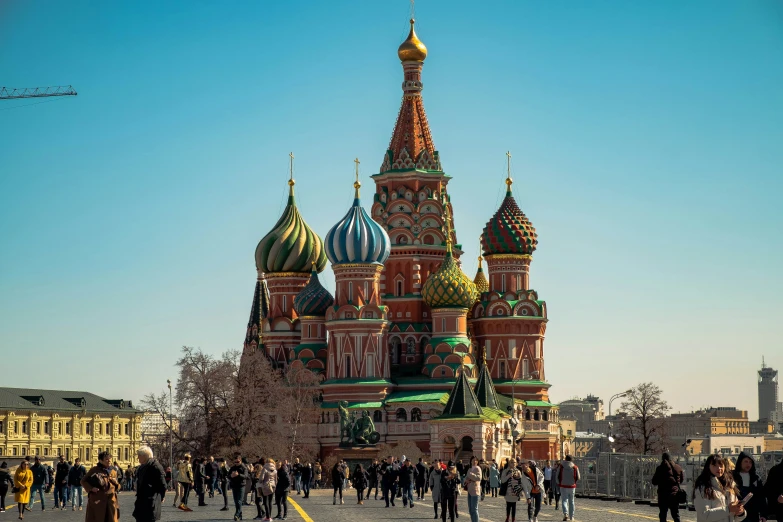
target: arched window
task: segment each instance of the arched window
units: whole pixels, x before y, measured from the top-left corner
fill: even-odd
[[[401,341],[398,337],[394,337],[390,339],[390,351],[392,362],[395,365],[400,363]]]
[[[539,411],[537,408],[534,412],[534,420],[538,421],[539,419],[540,421],[540,416]]]
[[[418,408],[413,408],[411,412],[411,421],[414,422],[420,422],[421,420],[421,410]]]
[[[399,408],[396,412],[396,420],[399,422],[406,422],[407,420],[407,411],[403,408]]]
[[[416,354],[416,344],[415,339],[411,338],[408,338],[406,344],[406,353],[412,355]]]
[[[548,416],[549,417],[548,413],[546,410],[542,412],[542,419],[543,421],[547,421],[549,420]]]
[[[526,411],[525,409],[525,420],[531,420],[531,416],[530,411],[528,408]]]
[[[373,414],[373,421],[376,422],[382,422],[382,411],[380,410],[375,410]]]

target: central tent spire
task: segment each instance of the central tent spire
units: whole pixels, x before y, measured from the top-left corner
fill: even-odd
[[[404,74],[402,85],[403,95],[401,106],[386,155],[380,172],[418,170],[441,172],[442,170],[433,141],[430,129],[423,105],[421,93],[423,86],[421,79],[423,63],[427,56],[427,48],[418,37],[415,30],[415,21],[413,16],[410,20],[410,31],[408,36],[398,49],[398,56],[402,63]]]

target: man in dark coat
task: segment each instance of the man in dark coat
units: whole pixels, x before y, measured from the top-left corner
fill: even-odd
[[[68,475],[70,468],[63,455],[60,455],[56,467],[53,486],[54,492],[54,498],[55,508],[65,509],[68,496]]]
[[[242,506],[246,497],[245,487],[249,472],[242,459],[241,455],[237,453],[234,457],[234,464],[228,469],[227,474],[233,497],[235,508],[234,521],[238,520],[242,518]],[[224,492],[224,496],[227,496],[227,492]]]
[[[403,506],[407,506],[410,502],[410,508],[414,508],[413,494],[414,486],[416,482],[418,475],[416,467],[412,466],[410,459],[406,459],[403,464],[398,473],[399,487],[402,492],[402,496]]]
[[[423,458],[419,458],[416,468],[418,474],[416,480],[416,486],[417,500],[424,500],[425,489],[425,485],[428,477],[427,473],[427,469],[423,462]]]
[[[659,516],[661,522],[666,522],[667,518],[667,511],[670,511],[674,522],[680,522],[679,507],[679,502],[677,498],[677,494],[684,479],[683,469],[678,465],[672,462],[670,455],[663,452],[661,464],[658,466],[652,479],[652,484],[658,487]]]
[[[312,468],[310,463],[302,464],[301,473],[301,487],[304,494],[303,498],[309,498],[310,490],[310,483],[312,479]]]
[[[770,469],[768,475],[765,486],[769,514],[774,513],[778,521],[783,521],[783,461]]]
[[[196,459],[193,464],[194,482],[194,487],[198,497],[198,506],[208,506],[204,501],[206,483],[206,479],[204,461],[206,459]]]
[[[379,467],[379,474],[381,478],[382,496],[386,503],[388,509],[390,501],[393,507],[395,495],[394,485],[397,478],[393,465],[393,460],[392,456],[388,456],[385,462]]]
[[[34,463],[30,469],[33,475],[33,483],[30,489],[30,499],[26,510],[30,511],[34,502],[35,492],[38,491],[40,498],[41,506],[42,510],[45,510],[44,497],[44,492],[49,479],[47,468],[41,463],[39,457],[35,456]]]
[[[78,509],[82,511],[83,499],[83,489],[81,485],[81,481],[84,477],[86,473],[86,468],[81,464],[81,460],[77,457],[74,462],[74,464],[71,468],[68,475],[68,484],[70,488],[70,495],[72,507],[72,511],[76,509],[76,500],[78,496]]]
[[[132,516],[139,522],[154,522],[161,519],[161,508],[167,488],[165,476],[165,471],[162,466],[153,456],[152,450],[148,446],[143,446],[138,449],[137,454],[140,465],[136,473],[136,499]]]

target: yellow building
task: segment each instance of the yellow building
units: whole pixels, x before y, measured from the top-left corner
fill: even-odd
[[[88,392],[10,388],[0,388],[0,459],[29,456],[54,457],[62,455],[70,462],[79,457],[86,466],[96,463],[98,452],[109,450],[122,467],[136,463],[136,451],[140,445],[142,412],[133,408],[131,401],[104,399]]]

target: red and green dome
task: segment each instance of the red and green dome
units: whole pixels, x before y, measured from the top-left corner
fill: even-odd
[[[537,245],[537,235],[535,229],[530,221],[518,206],[511,192],[511,181],[509,178],[507,193],[499,209],[486,225],[481,238],[484,255],[507,254],[532,255]]]

